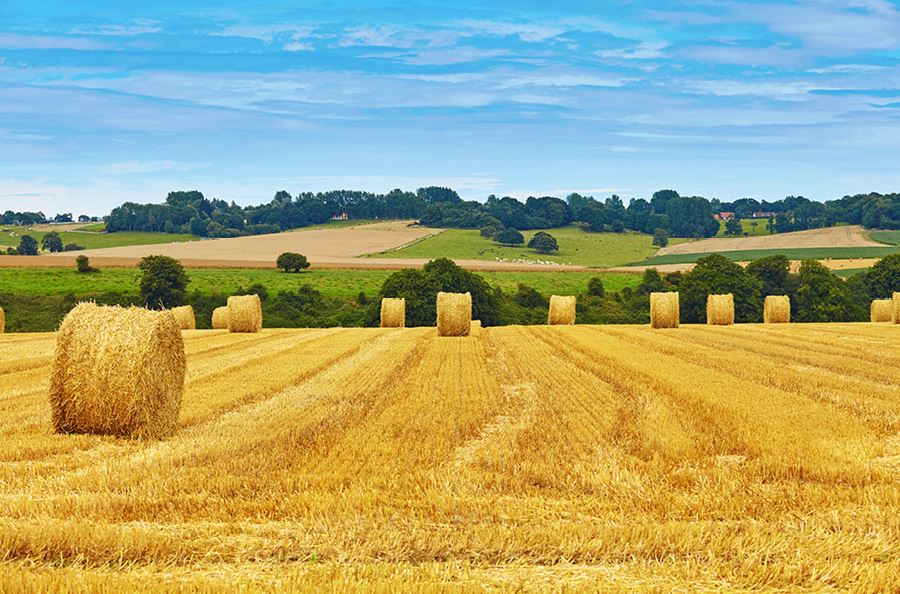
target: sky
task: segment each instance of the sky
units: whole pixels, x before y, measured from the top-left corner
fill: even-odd
[[[137,3],[101,0],[0,0],[0,209],[103,215],[123,201],[162,202],[170,190],[200,189],[205,195],[246,205],[268,202],[277,190],[297,192],[344,188],[377,191],[433,185],[453,186],[464,198],[484,200],[488,195],[564,195],[574,191],[597,196],[647,197],[661,187],[724,201],[747,197],[772,200],[795,194],[822,201],[870,191],[900,191],[900,2],[865,0],[618,2],[458,2],[312,2],[200,0]]]

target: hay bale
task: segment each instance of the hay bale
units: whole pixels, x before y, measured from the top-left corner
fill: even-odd
[[[228,329],[228,310],[227,306],[215,308],[212,314],[211,325],[212,329]]]
[[[92,303],[80,303],[65,317],[57,334],[56,349],[51,371],[50,398],[53,425],[59,433],[90,433],[145,438],[163,438],[175,432],[183,393],[186,363],[183,339],[178,324],[170,311],[152,311],[140,308],[102,307]]]
[[[552,295],[549,302],[548,319],[548,325],[571,325],[575,324],[576,314],[576,298],[573,296],[564,296]]]
[[[172,308],[171,312],[181,330],[192,330],[196,328],[195,315],[192,306],[189,305]]]
[[[0,307],[0,334],[3,334],[5,331],[5,313],[2,307]]]
[[[893,292],[892,298],[893,306],[893,322],[896,324],[900,324],[900,292]]]
[[[472,302],[470,293],[452,293],[438,292],[437,297],[437,327],[439,336],[469,336],[472,314]]]
[[[228,328],[231,333],[254,333],[259,332],[262,328],[262,315],[261,302],[259,296],[255,295],[233,296],[229,297],[227,303],[227,308]]]
[[[405,311],[406,309],[405,298],[383,298],[381,302],[380,327],[385,328],[400,328],[405,327]]]
[[[764,303],[764,323],[768,324],[773,323],[790,323],[790,300],[789,296],[766,296]]]
[[[724,294],[722,295],[708,295],[707,306],[707,324],[712,325],[730,325],[734,324],[734,302],[732,294]]]
[[[876,299],[871,302],[870,309],[870,321],[874,323],[879,322],[893,322],[893,301],[890,299]]]
[[[680,318],[679,292],[652,292],[650,296],[650,315],[652,328],[679,328]]]

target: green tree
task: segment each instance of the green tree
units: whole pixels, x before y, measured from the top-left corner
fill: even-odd
[[[507,228],[497,232],[494,236],[494,241],[504,245],[520,245],[524,244],[524,237],[521,232],[513,228]]]
[[[870,298],[875,299],[891,298],[894,292],[900,292],[900,254],[890,254],[880,259],[866,274],[865,280]]]
[[[185,304],[187,286],[190,281],[181,263],[177,260],[170,257],[159,255],[143,257],[138,266],[142,273],[139,288],[141,302],[151,309],[167,309]]]
[[[757,278],[761,283],[762,296],[775,295],[785,295],[792,296],[796,288],[796,279],[790,276],[790,260],[782,254],[765,257],[751,262],[744,268],[747,273]]]
[[[653,292],[660,292],[665,291],[665,283],[656,268],[649,268],[644,271],[640,285],[638,287],[638,292],[641,294],[648,295]]]
[[[76,271],[79,273],[91,273],[99,271],[90,265],[88,256],[80,255],[76,257]]]
[[[593,277],[588,280],[587,287],[587,294],[591,296],[598,297],[603,297],[605,294],[605,288],[602,281],[601,277]]]
[[[310,267],[310,263],[306,257],[298,253],[286,252],[279,255],[276,262],[277,267],[285,272],[296,273]]]
[[[743,232],[742,226],[739,219],[732,218],[726,221],[724,234],[730,236],[740,236]]]
[[[814,260],[804,260],[801,265],[799,273],[799,285],[796,292],[796,321],[801,322],[827,322],[860,321],[865,320],[867,312],[859,305],[847,283],[822,264]]]
[[[20,242],[17,251],[19,255],[38,255],[38,242],[34,238],[29,235],[24,235],[20,238]]]
[[[661,228],[657,228],[654,232],[652,243],[652,245],[659,247],[666,247],[669,241],[669,237],[667,231]]]
[[[754,322],[760,320],[762,311],[761,290],[761,281],[748,273],[738,264],[719,254],[713,254],[697,261],[693,269],[683,275],[679,285],[681,312],[681,320],[686,323],[705,323],[707,297],[711,294],[733,293],[735,308],[735,321],[740,322]]]
[[[523,283],[519,283],[517,287],[517,291],[512,298],[520,305],[524,307],[546,307],[550,304],[548,298],[544,296],[537,290]]]
[[[540,231],[528,242],[527,247],[531,248],[542,254],[548,254],[559,250],[558,242],[554,236],[542,231]]]
[[[64,246],[61,238],[58,232],[53,231],[45,234],[41,241],[41,245],[43,250],[55,253],[56,252],[60,252],[64,250]]]
[[[492,226],[485,226],[480,229],[480,236],[488,239],[493,237],[497,233],[497,229]]]

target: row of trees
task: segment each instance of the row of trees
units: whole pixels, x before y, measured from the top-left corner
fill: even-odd
[[[38,224],[61,223],[70,223],[75,222],[72,213],[60,213],[49,219],[43,212],[17,212],[8,210],[0,214],[0,225],[8,225],[13,226],[17,225],[28,226]],[[98,216],[91,217],[87,215],[78,215],[77,222],[84,222],[99,221]]]

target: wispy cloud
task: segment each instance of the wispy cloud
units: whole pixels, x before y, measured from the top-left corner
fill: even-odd
[[[92,50],[105,49],[107,44],[88,38],[71,36],[51,35],[28,35],[0,32],[0,49],[20,50],[25,49],[41,49]]]
[[[149,161],[145,162],[137,161],[130,161],[101,165],[96,167],[97,173],[104,175],[119,175],[142,174],[169,171],[175,171],[182,172],[199,170],[209,167],[209,163],[193,163],[169,161]]]

